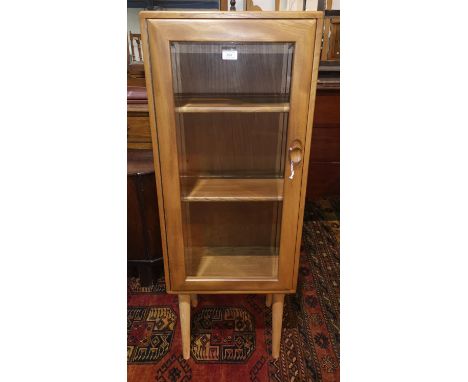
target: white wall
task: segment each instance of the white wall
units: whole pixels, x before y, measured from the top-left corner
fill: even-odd
[[[140,33],[139,17],[138,14],[143,9],[131,8],[127,8],[127,36],[130,31],[133,33]]]

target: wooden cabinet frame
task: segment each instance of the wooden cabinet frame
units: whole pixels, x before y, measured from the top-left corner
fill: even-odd
[[[167,291],[180,295],[181,319],[186,316],[190,301],[186,296],[201,293],[274,293],[273,300],[274,312],[282,312],[284,293],[292,293],[296,290],[305,197],[312,132],[312,126],[321,42],[322,12],[156,12],[144,11],[140,13],[145,65],[146,78],[160,217]],[[181,190],[177,157],[176,108],[186,110],[175,104],[172,77],[170,44],[174,42],[253,42],[257,43],[274,42],[294,43],[294,50],[288,118],[287,145],[301,142],[303,155],[293,180],[289,179],[289,166],[285,166],[283,177],[280,181],[282,186],[282,216],[277,277],[273,279],[251,278],[192,278],[186,276],[182,227]],[[286,110],[284,105],[262,105],[264,109],[277,107]],[[184,357],[188,350],[184,342]],[[233,105],[225,105],[232,110]]]

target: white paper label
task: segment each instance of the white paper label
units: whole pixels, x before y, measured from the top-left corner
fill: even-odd
[[[222,52],[222,59],[225,60],[237,60],[237,50],[233,49],[223,49]]]

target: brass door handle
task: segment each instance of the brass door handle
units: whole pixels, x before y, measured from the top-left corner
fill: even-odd
[[[289,148],[290,168],[290,174],[289,179],[293,180],[294,174],[294,167],[295,165],[299,165],[302,161],[303,157],[303,150],[302,143],[298,140],[294,140],[291,144]]]

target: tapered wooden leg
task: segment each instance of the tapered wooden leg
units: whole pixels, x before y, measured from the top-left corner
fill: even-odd
[[[188,360],[190,357],[190,295],[186,294],[178,294],[179,302],[179,311],[181,327],[182,342],[183,358]]]
[[[198,303],[198,298],[197,294],[193,294],[189,295],[191,296],[191,306],[193,307],[197,307]]]
[[[267,307],[271,307],[272,303],[272,294],[267,294],[266,297],[266,305]]]
[[[276,360],[279,356],[280,352],[280,348],[282,327],[283,309],[284,305],[284,294],[273,294],[272,303],[272,357]]]

